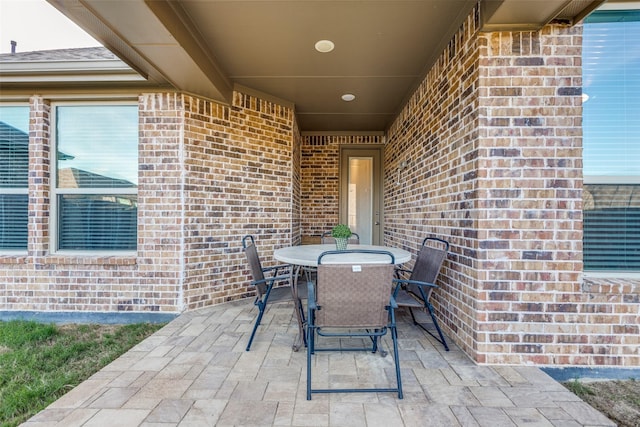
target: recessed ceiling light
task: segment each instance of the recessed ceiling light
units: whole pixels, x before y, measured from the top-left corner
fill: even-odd
[[[341,96],[342,100],[348,102],[352,101],[355,99],[355,95],[354,94],[346,93]]]
[[[315,48],[316,50],[322,53],[326,53],[329,52],[333,50],[335,46],[333,42],[329,40],[321,40],[317,42],[316,41]]]

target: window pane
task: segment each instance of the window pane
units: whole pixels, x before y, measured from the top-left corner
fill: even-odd
[[[584,257],[585,269],[598,270],[640,270],[640,185],[585,185],[584,224]]]
[[[583,35],[583,90],[586,100],[583,104],[584,150],[584,174],[590,176],[640,176],[640,108],[640,24],[638,11],[618,12],[596,12],[587,20]]]
[[[136,105],[83,105],[81,106],[59,106],[56,110],[57,152],[57,188],[137,188],[138,150],[138,112]]]
[[[0,109],[0,188],[27,188],[28,184],[28,150],[29,138],[28,134],[29,114],[29,107],[25,106],[23,107],[3,106]]]
[[[23,250],[27,248],[28,214],[28,196],[20,194],[0,194],[0,249],[18,249]]]
[[[135,250],[137,238],[137,196],[133,195],[59,195],[58,202],[60,211],[59,230],[59,249],[72,250]]]
[[[28,132],[29,122],[29,106],[0,106],[0,250],[9,249],[18,249],[22,250],[27,248],[28,230],[28,192],[29,140]]]

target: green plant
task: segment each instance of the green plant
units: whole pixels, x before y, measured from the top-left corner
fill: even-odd
[[[335,226],[334,226],[331,233],[332,237],[337,238],[347,238],[347,239],[352,236],[352,232],[348,226],[344,224],[339,224]]]
[[[576,378],[572,381],[565,382],[565,387],[580,398],[584,398],[586,396],[590,395],[594,395],[594,391],[584,384],[582,383]]]

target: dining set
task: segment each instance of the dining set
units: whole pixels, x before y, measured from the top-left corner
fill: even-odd
[[[293,344],[294,352],[306,347],[307,370],[307,401],[316,393],[387,392],[397,393],[399,399],[403,398],[401,373],[397,339],[396,310],[405,308],[409,310],[414,324],[422,328],[449,350],[445,337],[437,321],[434,308],[430,301],[433,291],[438,288],[436,280],[449,251],[449,242],[436,237],[424,238],[410,270],[402,266],[412,260],[412,253],[401,248],[387,246],[359,244],[357,239],[351,240],[345,249],[337,249],[336,243],[311,244],[282,247],[274,250],[273,258],[282,264],[263,268],[254,236],[249,235],[242,237],[242,245],[252,276],[251,284],[256,290],[255,306],[259,309],[246,347],[249,352],[268,305],[284,302],[292,302],[297,323],[297,335]],[[313,359],[317,352],[334,352],[363,351],[387,357],[387,352],[382,348],[380,339],[390,333],[395,371],[395,385],[387,387],[367,384],[362,387],[342,387],[338,386],[314,387],[312,383]],[[422,309],[431,316],[432,325],[419,322],[415,314]],[[357,339],[364,339],[364,345],[342,345],[342,340]]]

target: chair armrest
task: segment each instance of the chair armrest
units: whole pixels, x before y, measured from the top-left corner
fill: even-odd
[[[308,281],[307,284],[307,290],[308,294],[307,297],[307,301],[308,309],[313,309],[313,310],[317,309],[317,306],[315,298],[315,286],[313,281]]]
[[[405,275],[403,274],[411,275],[413,271],[411,270],[398,267],[396,267],[394,272],[396,277],[400,279],[400,275]]]
[[[438,286],[432,283],[415,280],[394,278],[393,281],[396,285],[392,296],[395,298],[400,288],[403,284],[410,284],[417,285],[421,287],[427,287],[436,289],[439,287]]]
[[[265,273],[273,271],[274,273],[274,275],[278,275],[278,271],[282,269],[286,269],[290,268],[290,266],[286,264],[281,264],[283,265],[278,265],[264,268],[262,269],[263,273]]]
[[[287,275],[284,275],[280,276],[268,277],[260,280],[252,281],[251,280],[250,284],[255,286],[259,284],[266,283],[281,281],[289,280],[291,276]]]

